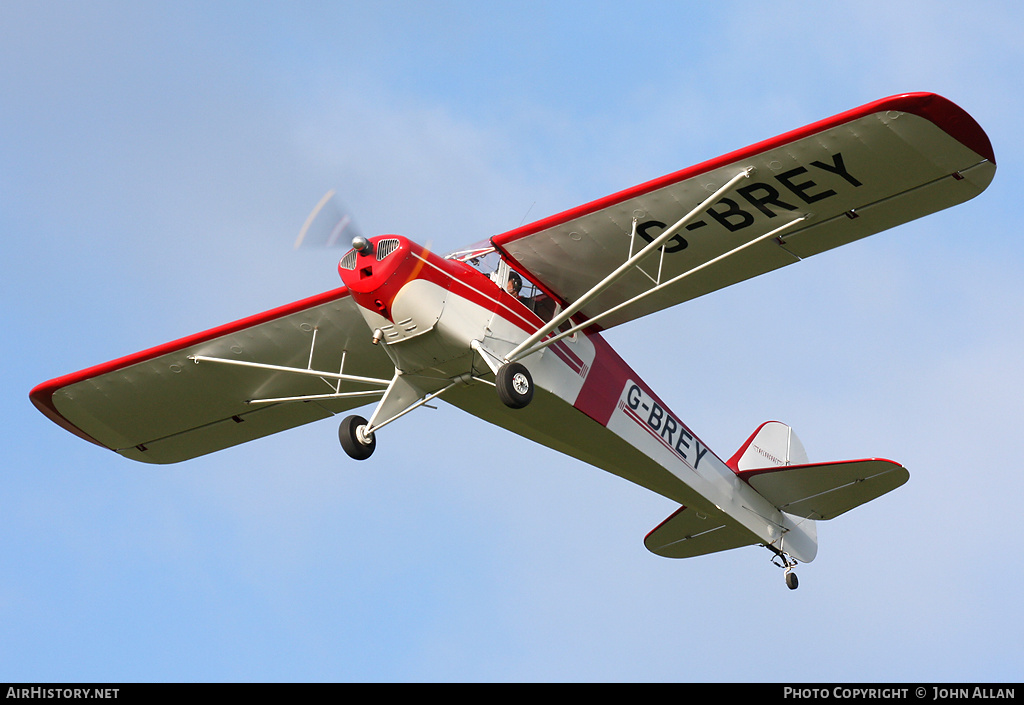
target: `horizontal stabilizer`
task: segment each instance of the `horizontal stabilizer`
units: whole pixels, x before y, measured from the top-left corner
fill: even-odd
[[[817,520],[831,519],[897,488],[909,479],[909,472],[902,466],[892,461],[881,459],[866,459],[837,462],[797,465],[739,471],[738,475],[776,507],[791,515]]]
[[[731,549],[758,543],[757,537],[723,515],[717,516],[709,515],[692,508],[683,506],[654,529],[645,537],[644,544],[652,553],[669,558],[687,558]]]

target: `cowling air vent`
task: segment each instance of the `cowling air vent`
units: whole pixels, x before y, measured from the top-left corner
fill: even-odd
[[[356,250],[353,249],[344,255],[340,262],[339,267],[346,270],[354,270],[356,267],[357,254]]]
[[[395,238],[387,238],[378,241],[376,247],[376,257],[377,261],[381,261],[394,252],[400,245],[399,239]]]

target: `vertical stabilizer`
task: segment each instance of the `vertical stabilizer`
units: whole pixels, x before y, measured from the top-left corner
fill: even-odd
[[[809,460],[803,445],[790,426],[777,421],[768,421],[760,426],[737,451],[727,464],[736,472],[740,472],[754,469],[808,464]]]

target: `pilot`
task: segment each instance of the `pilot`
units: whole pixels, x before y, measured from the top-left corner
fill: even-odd
[[[515,272],[510,272],[508,280],[505,287],[506,291],[514,297],[519,298],[519,294],[522,288],[522,278]]]
[[[518,300],[518,301],[531,310],[534,310],[535,300],[531,297],[525,297],[519,295],[522,289],[523,281],[519,274],[515,272],[510,272],[509,277],[505,287],[506,291]]]

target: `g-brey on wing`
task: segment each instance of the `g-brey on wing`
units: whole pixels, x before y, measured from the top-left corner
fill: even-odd
[[[43,413],[73,433],[134,460],[153,463],[178,462],[316,420],[373,401],[375,397],[343,397],[279,403],[247,403],[252,400],[301,395],[321,395],[336,390],[332,379],[228,364],[196,364],[192,358],[199,356],[296,368],[340,371],[342,351],[345,355],[344,373],[356,376],[390,378],[395,368],[383,350],[371,344],[366,324],[344,287],[38,385],[29,396]],[[374,385],[346,383],[345,390],[374,390]]]
[[[995,174],[995,159],[989,139],[975,120],[952,102],[931,93],[912,93],[883,99],[494,237],[491,242],[557,297],[571,305],[638,251],[744,169],[754,167],[752,174],[692,219],[665,244],[663,260],[657,252],[624,275],[580,310],[589,320],[645,292],[733,251],[737,251],[599,320],[607,328],[702,295],[970,199],[985,189]],[[767,238],[744,249],[737,249],[779,226],[804,218],[777,238]],[[630,242],[636,218],[636,242]]]

